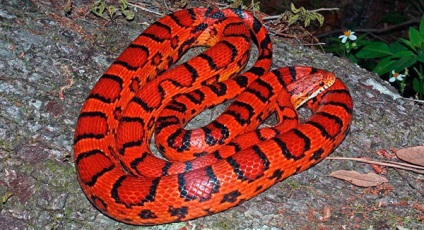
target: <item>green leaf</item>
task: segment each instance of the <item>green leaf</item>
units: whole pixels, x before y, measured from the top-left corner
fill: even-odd
[[[290,17],[289,17],[288,21],[288,25],[291,25],[297,21],[300,17],[300,15],[294,15]]]
[[[417,59],[415,55],[411,55],[413,56],[404,56],[397,60],[393,64],[392,69],[393,69],[397,72],[399,72],[411,66],[417,62]]]
[[[407,47],[403,44],[399,42],[395,41],[397,42],[394,42],[389,45],[390,49],[391,52],[394,53],[401,51],[409,50],[408,47]]]
[[[354,63],[358,63],[358,61],[355,56],[351,53],[350,53],[347,58],[353,62]]]
[[[128,4],[127,0],[120,0],[121,4],[121,9],[124,10],[128,8]]]
[[[373,70],[376,73],[380,76],[393,70],[392,66],[395,61],[393,60],[389,57],[382,59]]]
[[[305,27],[309,26],[310,22],[311,19],[308,17],[306,17],[304,21],[304,25]]]
[[[369,44],[369,41],[365,40],[363,40],[367,35],[368,34],[363,34],[359,36],[358,36],[355,42],[357,43],[358,47],[368,44]]]
[[[321,27],[323,24],[325,19],[323,15],[317,13],[316,17],[317,15],[317,19]]]
[[[417,60],[423,63],[424,63],[424,54],[422,53],[417,56]]]
[[[424,81],[419,80],[418,78],[414,78],[413,81],[413,88],[415,92],[424,93]]]
[[[122,14],[125,15],[126,20],[130,21],[134,19],[135,15],[133,11],[129,10],[122,10]]]
[[[102,16],[104,12],[106,7],[106,3],[100,0],[98,0],[94,2],[92,6],[91,11],[92,12],[96,15],[100,17],[104,17]]]
[[[405,56],[415,56],[415,55],[412,51],[408,50],[401,50],[403,51],[398,51],[394,53],[393,52],[392,58],[401,58]]]
[[[413,44],[408,40],[401,38],[399,38],[399,41],[406,45],[407,47],[415,52],[417,52],[417,51]]]
[[[107,7],[108,12],[111,19],[113,19],[114,15],[116,14],[117,10],[115,6],[110,5],[110,6]]]
[[[327,45],[324,47],[326,52],[335,53],[339,54],[340,53],[344,50],[343,49],[340,45],[336,44],[331,44],[333,45]]]
[[[418,48],[420,47],[423,40],[423,39],[420,34],[420,32],[416,29],[412,27],[410,27],[409,30],[409,37],[411,42],[414,47]]]
[[[419,27],[419,31],[421,36],[424,37],[424,16],[423,16],[420,23]]]
[[[291,3],[290,7],[291,5],[291,11],[296,14],[299,13],[301,8],[297,9],[293,3]]]
[[[356,55],[359,58],[367,59],[374,58],[379,58],[387,56],[392,54],[389,47],[386,43],[382,42],[373,42],[369,44],[364,46]]]

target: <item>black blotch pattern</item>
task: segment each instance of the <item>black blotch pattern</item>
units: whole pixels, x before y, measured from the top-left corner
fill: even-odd
[[[268,178],[271,179],[275,179],[276,181],[280,181],[284,173],[284,171],[279,169],[276,169],[273,173],[273,175]]]
[[[150,210],[142,210],[139,214],[140,218],[145,219],[153,219],[157,218],[156,214]]]
[[[243,126],[250,123],[251,119],[254,114],[254,110],[252,106],[249,104],[242,102],[238,101],[234,101],[232,104],[232,106],[236,106],[240,107],[244,109],[248,112],[248,117],[243,119],[239,112],[235,110],[230,110],[231,107],[224,112],[223,114],[231,115],[241,126]]]
[[[218,96],[222,96],[226,94],[227,90],[227,86],[226,84],[222,82],[218,82],[218,83],[206,86],[209,87],[214,94]]]
[[[117,203],[124,204],[126,207],[131,208],[131,206],[143,206],[145,202],[150,202],[154,201],[157,187],[160,181],[160,178],[157,178],[153,179],[151,185],[149,189],[149,193],[142,199],[140,200],[136,203],[127,203],[121,200],[120,196],[119,195],[119,187],[120,189],[122,182],[129,176],[127,175],[123,175],[117,180],[116,181],[113,186],[111,192],[111,196]]]
[[[167,140],[168,146],[173,148],[178,152],[182,152],[187,150],[191,148],[190,142],[191,134],[191,130],[185,130],[185,132],[182,138],[182,144],[180,145],[176,145],[175,143],[175,139],[180,137],[183,134],[184,130],[182,129],[176,129],[176,131],[169,136]]]
[[[317,149],[319,150],[314,151],[310,159],[310,160],[314,160],[317,161],[321,159],[321,156],[324,152],[325,151],[321,148]]]
[[[105,123],[107,123],[107,116],[106,114],[102,112],[97,111],[95,112],[84,112],[80,114],[78,120],[82,118],[89,117],[98,117],[104,120]],[[103,134],[85,133],[79,135],[74,138],[74,145],[79,141],[83,139],[89,138],[100,139],[104,138],[106,136]],[[110,128],[106,128],[107,131]]]
[[[168,211],[172,217],[173,216],[174,216],[178,218],[178,220],[184,219],[188,212],[188,207],[184,206],[179,207],[181,208],[177,208],[171,207],[169,208]]]
[[[266,82],[259,78],[254,82],[261,86],[262,89],[266,89],[268,91],[264,96],[263,92],[260,91],[262,90],[257,91],[253,88],[251,88],[249,87],[246,91],[256,96],[261,102],[265,103],[270,97],[274,95],[273,91],[273,87]]]
[[[163,129],[169,126],[173,125],[177,125],[181,124],[181,122],[178,117],[177,117],[173,115],[169,115],[171,116],[166,116],[158,117],[157,122],[156,120],[155,134],[159,134],[162,130]]]
[[[242,194],[237,190],[235,190],[231,192],[227,194],[226,193],[220,203],[226,203],[224,202],[234,203],[238,200],[236,199]]]
[[[141,174],[138,170],[138,168],[137,170],[138,164],[142,163],[145,159],[145,158],[149,156],[149,153],[145,152],[144,153],[140,155],[142,156],[135,159],[130,163],[130,167],[134,170],[139,174]]]
[[[118,76],[107,74],[103,74],[99,80],[99,82],[103,79],[108,79],[114,81],[119,85],[121,91],[123,88],[123,80]],[[118,100],[119,100],[119,96],[115,97],[113,101],[108,98],[103,97],[102,95],[96,94],[90,94],[87,99],[89,99],[91,98],[99,100],[105,103],[112,103]]]
[[[263,187],[264,186],[260,185],[255,189],[255,192],[261,191]]]
[[[95,196],[96,195],[91,195],[90,198],[91,202],[97,205],[96,206],[96,207],[103,211],[106,211],[108,206],[107,205],[105,201],[99,197]],[[99,204],[100,202],[100,206]]]
[[[185,94],[184,94],[192,103],[197,104],[201,104],[203,101],[205,97],[205,95],[201,90],[197,89],[198,90],[195,90],[189,93]]]
[[[101,151],[96,149],[94,150],[93,150],[85,152],[79,154],[75,162],[76,165],[78,166],[83,159],[88,158],[95,155],[99,154],[106,158],[109,158]],[[116,166],[112,164],[108,167],[104,168],[93,176],[92,175],[91,181],[87,182],[85,182],[86,185],[90,187],[94,186],[97,181],[97,179],[103,175],[104,174],[114,169],[115,167]]]

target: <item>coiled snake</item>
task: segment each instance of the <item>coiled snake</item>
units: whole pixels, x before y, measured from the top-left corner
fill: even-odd
[[[196,8],[175,12],[160,19],[149,27],[131,43],[99,79],[86,100],[79,116],[74,138],[74,158],[79,182],[88,199],[103,213],[117,220],[132,224],[149,225],[183,221],[223,211],[255,196],[283,179],[307,169],[322,160],[340,144],[348,132],[351,121],[352,101],[347,87],[331,73],[309,67],[296,66],[283,68],[269,72],[272,61],[272,48],[271,41],[263,25],[248,12],[237,9],[223,10]],[[200,111],[234,98],[232,104],[214,121],[207,126],[192,130],[181,129],[187,122]],[[208,50],[186,62],[174,67],[174,63],[190,48],[196,46],[209,46]],[[252,40],[258,49],[258,57],[254,65],[241,75],[237,73],[245,67],[250,55],[250,44]],[[310,118],[299,124],[295,109],[308,100],[307,105],[313,113]],[[272,113],[276,113],[280,123],[273,128],[254,129]],[[157,147],[169,161],[155,157],[149,150],[150,139],[154,132]]]

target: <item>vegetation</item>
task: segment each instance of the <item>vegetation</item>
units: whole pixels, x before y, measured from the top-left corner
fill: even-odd
[[[126,0],[119,0],[119,6],[112,5],[108,5],[105,0],[96,0],[93,4],[91,10],[91,12],[97,16],[107,19],[113,20],[117,18],[117,17],[124,16],[126,20],[133,20],[135,15],[133,11],[128,8],[128,1]]]
[[[346,39],[345,42],[340,41],[334,45],[327,47],[327,50],[348,58],[353,62],[373,71],[383,78],[393,82],[402,95],[409,84],[413,84],[411,88],[415,91],[417,99],[424,99],[424,17],[422,17],[419,28],[410,27],[407,39],[399,37],[396,41],[389,44],[382,41],[366,40],[366,33],[357,39]],[[413,79],[408,81],[408,77]]]
[[[347,30],[340,37],[320,38],[321,41],[325,40],[324,50],[349,59],[353,62],[365,68],[378,74],[381,78],[390,82],[399,90],[400,94],[405,95],[408,90],[407,96],[412,96],[418,99],[424,99],[424,16],[418,27],[410,26],[407,35],[402,38],[402,31],[397,30],[399,38],[395,41],[390,42],[373,38],[367,31],[356,38],[355,32]],[[321,8],[317,10],[308,10],[304,7],[296,7],[294,3],[287,3],[275,5],[277,1],[230,0],[218,2],[204,0],[204,6],[213,6],[222,8],[229,7],[235,7],[253,11],[261,18],[271,34],[304,41],[310,45],[312,40],[319,45],[323,44],[317,39],[315,31],[324,24],[325,17],[317,11],[336,11],[341,9],[333,8]],[[144,8],[145,4],[122,0],[117,1],[95,0],[92,5],[91,12],[95,15],[109,21],[113,21],[120,17],[131,20],[135,17],[134,11],[140,9],[163,16],[162,12],[171,11],[186,7],[192,7],[190,1],[182,0],[173,2],[174,7],[164,5],[162,10],[155,11]],[[391,11],[381,20],[391,24],[401,24],[405,18],[396,13]],[[420,13],[424,12],[424,1],[417,1],[411,0],[407,2]],[[271,7],[279,15],[269,16],[262,13]],[[309,3],[319,7],[324,1]],[[71,6],[63,9],[68,13]],[[154,5],[160,8],[162,6]]]

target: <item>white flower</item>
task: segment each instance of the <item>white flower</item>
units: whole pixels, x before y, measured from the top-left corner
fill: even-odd
[[[353,41],[357,39],[357,36],[354,35],[355,32],[350,31],[352,30],[348,30],[343,32],[344,34],[338,37],[341,39],[342,39],[342,43],[346,43],[348,38],[349,40]]]
[[[393,70],[392,70],[391,74],[392,76],[389,80],[389,82],[394,82],[395,80],[402,81],[403,79],[406,75],[398,73]]]

